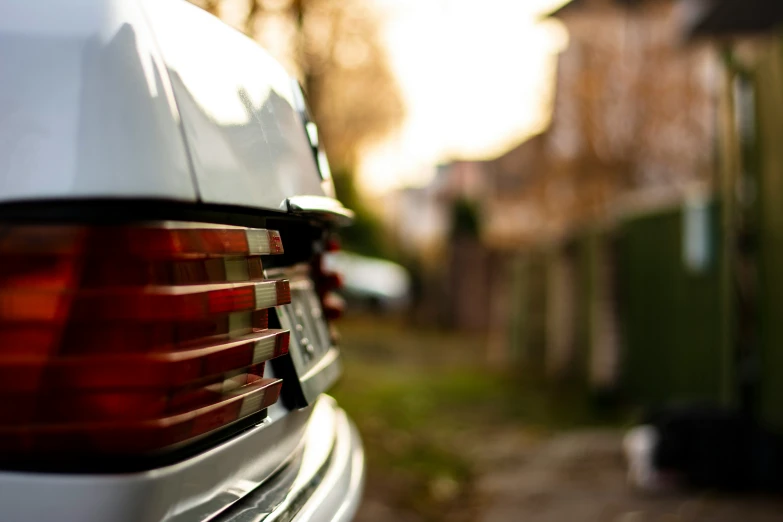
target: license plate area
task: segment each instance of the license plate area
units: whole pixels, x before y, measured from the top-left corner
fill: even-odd
[[[273,365],[275,375],[283,379],[282,399],[287,406],[295,408],[305,407],[311,404],[335,382],[340,373],[339,351],[331,342],[331,337],[315,287],[306,265],[298,268],[269,271],[269,276],[287,278],[290,282],[291,304],[276,307],[276,317],[280,327],[291,332],[288,356],[278,358]]]

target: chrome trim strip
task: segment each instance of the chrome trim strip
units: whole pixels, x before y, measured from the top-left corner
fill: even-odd
[[[340,360],[340,351],[335,347],[331,347],[304,375],[300,376],[300,384],[309,403],[319,394],[328,389],[335,383],[342,373],[342,366]]]
[[[344,207],[340,201],[333,198],[322,196],[296,196],[287,199],[284,203],[284,207],[288,212],[296,215],[309,216],[318,219],[330,222],[340,227],[352,224],[355,216],[352,211]]]
[[[255,283],[254,293],[255,303],[255,310],[272,308],[283,303],[278,303],[277,286],[277,280],[272,280],[270,281],[266,281]]]
[[[245,234],[248,246],[249,254],[272,254],[270,231],[263,229],[246,229]]]
[[[256,341],[254,345],[252,363],[257,364],[270,360],[274,357],[277,344],[277,339],[280,332],[276,332],[275,335],[261,338]]]
[[[299,281],[305,280],[310,282],[310,265],[306,263],[301,263],[289,267],[269,268],[264,268],[264,278],[268,280],[288,279],[292,289],[293,289],[300,285]]]

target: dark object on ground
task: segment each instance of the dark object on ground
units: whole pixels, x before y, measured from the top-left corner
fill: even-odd
[[[663,410],[651,415],[646,419],[646,424],[653,426],[658,433],[658,439],[652,458],[654,467],[661,472],[677,474],[688,486],[700,488],[712,488],[726,491],[779,493],[783,491],[783,437],[761,427],[750,418],[729,410],[710,406],[693,406]]]

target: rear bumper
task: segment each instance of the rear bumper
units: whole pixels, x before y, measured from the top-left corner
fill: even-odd
[[[270,481],[238,502],[214,522],[347,522],[352,520],[361,499],[364,480],[364,453],[358,432],[343,411],[339,409],[331,399],[322,398],[316,406],[306,434],[302,453]]]
[[[364,457],[360,438],[347,416],[329,396],[322,396],[311,409],[288,412],[270,410],[270,421],[206,453],[179,464],[146,472],[121,475],[77,475],[7,472],[0,472],[0,521],[37,522],[55,517],[60,522],[204,522],[291,521],[350,521],[360,501],[364,475]],[[284,453],[287,457],[286,464],[275,471],[274,464]]]
[[[325,470],[321,484],[309,497],[294,519],[298,522],[348,522],[353,519],[362,497],[365,474],[364,452],[358,432],[342,410],[340,411],[337,439],[332,454],[331,465]]]

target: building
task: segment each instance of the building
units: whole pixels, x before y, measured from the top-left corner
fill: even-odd
[[[522,246],[531,242],[556,240],[565,237],[585,223],[608,218],[623,200],[641,201],[640,193],[666,194],[670,200],[688,192],[695,185],[709,185],[713,182],[714,129],[719,63],[717,53],[707,45],[683,46],[679,31],[686,12],[671,0],[574,0],[549,15],[565,24],[570,42],[559,58],[552,121],[548,131],[529,140],[490,163],[494,188],[484,206],[487,239],[492,246]]]

